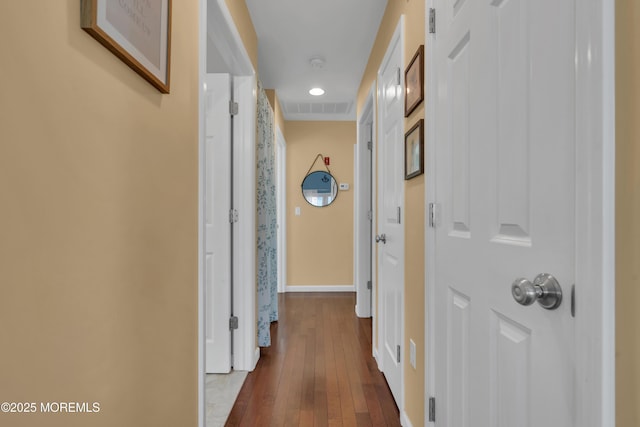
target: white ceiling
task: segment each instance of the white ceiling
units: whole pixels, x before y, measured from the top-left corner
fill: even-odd
[[[386,4],[388,0],[246,0],[258,38],[259,77],[265,88],[275,89],[284,111],[285,120],[356,120],[356,96]],[[307,92],[315,86],[324,88],[326,94],[315,98]],[[322,68],[314,68],[309,61],[315,57],[322,58],[325,62]]]

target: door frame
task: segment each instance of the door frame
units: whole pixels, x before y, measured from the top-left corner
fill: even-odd
[[[373,239],[375,221],[377,220],[373,203],[376,192],[375,165],[376,130],[377,121],[374,97],[376,89],[375,81],[371,86],[365,101],[362,111],[357,120],[357,142],[354,149],[355,153],[354,217],[354,283],[356,291],[356,304],[355,311],[357,316],[363,318],[373,317],[372,336],[376,337],[375,306],[375,295],[376,283],[373,265],[375,261]],[[371,123],[371,139],[372,145],[371,154],[367,155],[367,132],[368,123]],[[369,275],[372,285],[371,293],[367,290],[366,279]],[[365,206],[371,206],[371,222],[367,217]],[[363,184],[369,180],[369,193],[363,191]],[[368,223],[372,233],[365,232]],[[367,266],[367,257],[371,258]]]
[[[235,263],[232,268],[235,283],[234,290],[233,314],[239,317],[239,326],[233,341],[233,367],[237,370],[253,370],[259,358],[259,349],[256,345],[255,303],[256,299],[255,268],[255,168],[256,78],[256,73],[232,17],[224,0],[199,0],[199,30],[198,169],[198,339],[198,427],[205,427],[205,309],[204,286],[204,229],[203,225],[204,211],[204,148],[206,139],[205,124],[205,104],[204,79],[207,72],[207,46],[209,42],[215,43],[223,57],[229,72],[233,77],[233,96],[239,104],[239,110],[233,121],[234,147],[233,175],[234,183],[233,195],[235,208],[239,211],[239,221],[233,225]]]
[[[286,197],[286,141],[280,127],[276,125],[276,133],[275,137],[276,147],[276,178],[277,216],[278,229],[277,230],[277,271],[277,281],[278,293],[284,293],[286,290],[287,264],[286,259],[287,237],[287,231],[286,212],[287,208]]]
[[[576,147],[576,282],[581,284],[580,294],[576,298],[576,407],[576,426],[591,427],[615,425],[615,96],[615,0],[576,0],[576,103],[576,141],[582,141]],[[425,398],[437,396],[435,385],[435,310],[435,241],[435,230],[428,226],[428,209],[426,209],[425,274],[425,367]],[[435,128],[438,118],[433,97],[427,96],[425,113],[427,122],[425,149],[427,166],[425,192],[425,204],[434,203],[435,185]],[[429,34],[428,24],[425,29],[426,51],[425,57],[427,94],[437,94],[437,82],[434,45],[437,41],[437,34]],[[428,22],[429,9],[434,7],[435,0],[425,0],[425,22]],[[425,425],[429,424],[428,411],[425,411]]]

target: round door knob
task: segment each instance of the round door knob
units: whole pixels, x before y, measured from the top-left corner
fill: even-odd
[[[562,290],[557,280],[552,275],[545,273],[541,273],[534,279],[533,283],[526,279],[522,278],[516,279],[512,285],[512,295],[519,304],[527,306],[533,304],[536,300],[545,309],[553,310],[560,306],[562,299]]]
[[[383,242],[381,243],[386,244],[386,236],[384,233],[380,235],[376,235],[375,239],[376,243]]]

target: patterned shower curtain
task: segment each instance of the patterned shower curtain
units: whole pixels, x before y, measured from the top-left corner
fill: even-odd
[[[257,327],[258,331],[258,345],[262,347],[270,346],[271,342],[270,333],[270,323],[278,320],[277,287],[277,240],[276,233],[277,227],[276,204],[274,132],[274,122],[273,113],[263,88],[258,81],[257,142],[257,262],[257,291],[258,313]]]

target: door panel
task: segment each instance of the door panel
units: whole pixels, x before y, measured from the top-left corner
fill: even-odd
[[[231,332],[229,328],[229,320],[231,313],[231,230],[228,216],[231,205],[231,184],[230,180],[231,148],[231,123],[229,113],[229,101],[231,97],[231,80],[229,74],[208,74],[205,78],[206,88],[206,97],[205,112],[206,116],[205,175],[204,191],[205,195],[205,322],[205,369],[207,373],[228,373],[231,369]]]
[[[402,217],[404,194],[404,122],[403,117],[404,101],[402,89],[401,74],[402,49],[401,36],[393,38],[379,73],[378,83],[380,136],[378,162],[378,234],[386,236],[386,243],[381,241],[378,245],[378,285],[381,308],[380,324],[382,335],[382,369],[398,406],[402,407],[402,333],[404,278],[404,228]]]
[[[575,127],[574,0],[558,3],[551,0],[435,0],[438,16],[437,35],[433,38],[437,79],[436,113],[435,148],[435,198],[441,210],[435,233],[435,307],[436,389],[445,411],[437,426],[566,427],[574,426],[574,326],[568,297],[575,275],[575,163]],[[560,308],[550,312],[539,305],[523,306],[515,302],[510,287],[517,277],[532,280],[540,273],[550,273],[558,279],[566,296]]]

